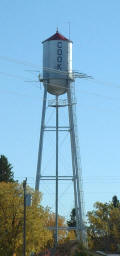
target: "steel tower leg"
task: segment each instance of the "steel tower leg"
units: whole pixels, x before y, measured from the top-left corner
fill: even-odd
[[[58,149],[58,96],[56,96],[56,226],[55,241],[55,246],[57,246],[58,240],[58,152],[59,154]]]
[[[75,128],[74,119],[73,110],[72,99],[71,88],[71,84],[72,83],[68,82],[68,92],[67,90],[68,104],[69,115],[70,131],[71,143],[72,161],[73,170],[74,184],[74,191],[75,203],[76,217],[76,221],[77,237],[78,239],[82,239],[83,241],[83,226],[82,209],[81,195],[80,186],[80,179],[79,166],[78,157],[77,148],[76,139]]]
[[[45,84],[44,87],[44,93],[43,102],[42,115],[41,124],[40,137],[39,146],[38,155],[37,170],[36,177],[35,190],[38,190],[39,192],[39,187],[41,172],[42,155],[43,143],[44,128],[45,124],[45,118],[46,108],[47,92],[47,84]]]
[[[73,133],[73,119],[70,117],[72,117],[71,113],[71,109],[72,103],[70,98],[69,97],[69,93],[67,93],[68,97],[68,106],[69,118],[70,134],[71,146],[72,162],[73,176],[74,192],[75,207],[76,213],[76,220],[77,236],[78,240],[79,238],[79,234],[78,230],[79,232],[78,228],[79,224],[78,221],[79,217],[78,212],[77,194],[77,188],[76,171],[75,164],[74,149]]]

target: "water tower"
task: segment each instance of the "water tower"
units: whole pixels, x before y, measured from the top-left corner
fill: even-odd
[[[42,81],[44,86],[44,91],[41,124],[40,137],[36,178],[35,190],[39,190],[39,186],[44,178],[49,179],[50,177],[55,179],[55,225],[53,228],[55,232],[55,242],[57,245],[58,239],[58,232],[59,228],[58,223],[58,206],[59,202],[58,197],[59,180],[71,179],[73,183],[74,193],[74,205],[76,213],[76,227],[72,227],[72,229],[75,229],[77,234],[77,238],[82,239],[85,243],[85,232],[83,218],[83,207],[81,177],[81,171],[78,148],[78,138],[76,132],[76,127],[74,107],[72,88],[73,81],[74,81],[76,76],[83,78],[87,75],[75,73],[72,70],[72,41],[68,39],[57,31],[54,35],[44,41],[43,42],[43,78],[39,80]],[[56,123],[54,129],[56,136],[56,142],[55,170],[55,174],[54,178],[50,173],[48,178],[48,176],[45,177],[41,170],[42,158],[44,132],[46,128],[45,121],[46,110],[47,98],[47,93],[53,95],[54,99],[51,103],[51,107],[55,107],[55,117]],[[59,176],[59,133],[62,128],[66,128],[63,123],[63,127],[59,126],[59,108],[62,108],[62,111],[64,111],[64,107],[68,108],[69,127],[67,127],[70,134],[71,153],[72,165],[72,176]],[[62,95],[67,96],[67,99],[62,101],[58,99]]]

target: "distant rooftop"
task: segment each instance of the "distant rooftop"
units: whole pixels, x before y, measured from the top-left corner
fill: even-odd
[[[72,41],[68,39],[58,32],[58,31],[57,29],[56,33],[47,39],[43,41],[43,43],[47,41],[56,40],[61,40],[70,42]]]

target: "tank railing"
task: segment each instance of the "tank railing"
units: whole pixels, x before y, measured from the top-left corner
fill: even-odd
[[[43,72],[42,74],[43,75],[39,74],[39,81],[43,81],[47,79],[48,78],[50,77],[46,77],[46,73],[50,73],[51,75],[51,73],[55,74],[66,75],[66,78],[68,78],[73,81],[77,78],[86,79],[93,79],[93,77],[84,73],[70,70],[68,71],[69,70],[65,71],[51,68],[47,67],[43,67]],[[61,77],[60,78],[61,80]]]
[[[93,77],[89,75],[85,74],[87,73],[76,72],[78,71],[73,71],[73,75],[74,79],[77,78],[84,78],[93,79]]]
[[[88,79],[93,79],[93,77],[88,75],[84,73],[74,71],[70,70],[69,71],[67,70],[68,71],[63,70],[59,70],[47,67],[43,67],[43,73],[41,78],[43,78],[45,73],[49,73],[52,74],[50,73],[57,74],[65,75],[70,78],[72,79],[70,80],[74,80],[75,78]]]
[[[47,67],[43,67],[43,73],[52,73],[57,74],[55,73],[64,75],[69,76],[69,75],[74,76],[74,72],[71,70],[60,70]]]
[[[56,102],[56,99],[52,99],[54,100],[48,100],[48,107],[55,106],[56,106],[56,103],[59,107],[62,106],[68,106],[70,104],[67,99],[59,99],[57,104]],[[75,105],[76,103],[76,99],[75,99],[72,101],[72,105]]]

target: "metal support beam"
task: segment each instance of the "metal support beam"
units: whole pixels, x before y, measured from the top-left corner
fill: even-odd
[[[72,98],[71,89],[71,85],[69,81],[68,82],[68,91],[67,89],[68,102],[69,118],[70,128],[71,146],[72,158],[73,174],[75,178],[74,181],[74,194],[75,204],[76,216],[76,220],[77,238],[79,239],[81,238],[82,240],[82,229],[83,225],[82,212],[81,198],[80,183],[79,167],[78,156],[75,132],[76,132],[75,129],[74,118],[73,111]]]
[[[68,107],[69,119],[70,131],[71,147],[72,161],[72,165],[74,180],[73,179],[74,187],[74,199],[75,203],[76,219],[76,227],[77,237],[79,240],[79,225],[78,221],[79,217],[78,211],[77,196],[76,178],[76,172],[75,163],[74,148],[75,145],[74,144],[73,136],[74,130],[73,116],[72,109],[72,104],[71,100],[72,102],[70,95],[70,83],[68,83],[68,89],[67,93],[68,101]]]
[[[43,141],[44,130],[45,122],[45,116],[46,108],[47,92],[47,84],[48,83],[44,84],[44,96],[43,101],[42,116],[41,124],[40,137],[39,146],[38,157],[37,170],[36,177],[35,190],[39,190],[39,186],[41,173],[41,167],[42,157]]]
[[[56,96],[56,227],[55,242],[55,246],[57,246],[58,240],[58,96]]]

